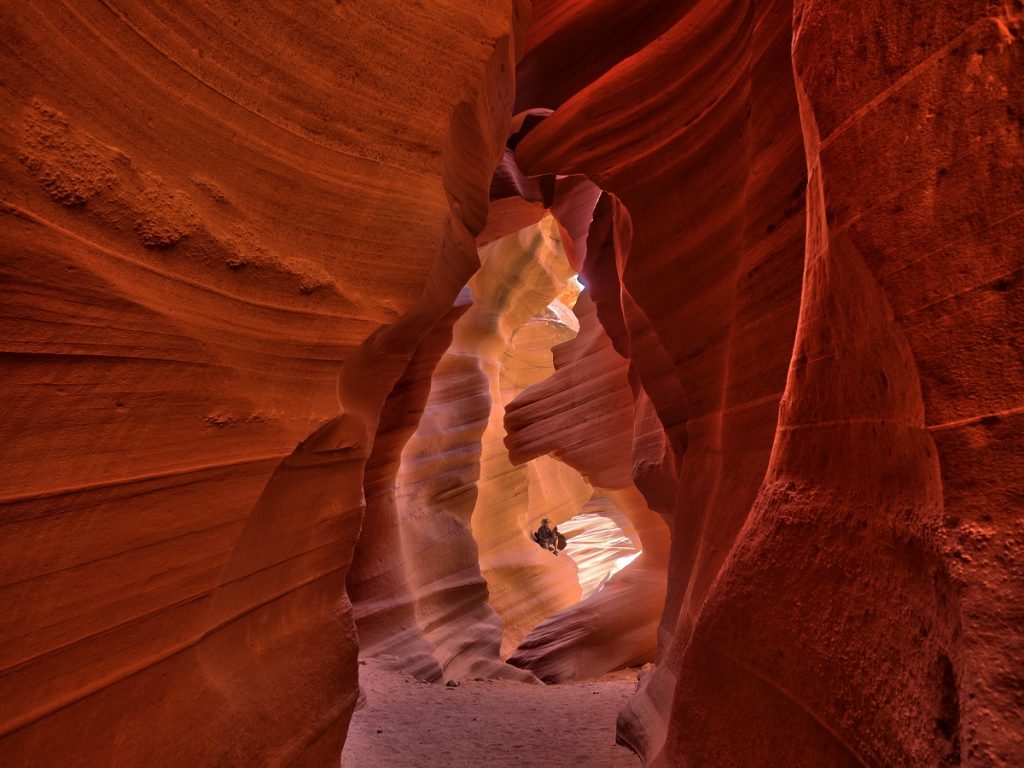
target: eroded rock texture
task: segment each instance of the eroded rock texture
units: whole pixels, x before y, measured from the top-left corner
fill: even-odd
[[[172,2],[6,4],[0,13],[3,65],[0,117],[4,310],[0,590],[0,749],[5,765],[328,765],[336,761],[356,694],[356,640],[345,589],[345,573],[361,523],[363,474],[383,402],[411,365],[429,365],[431,331],[477,266],[474,237],[485,226],[489,182],[506,138],[520,7],[506,1],[443,6],[390,2],[236,4]]]
[[[480,549],[479,567],[486,579],[491,603],[503,621],[503,656],[509,656],[529,630],[541,620],[576,603],[582,596],[574,562],[554,556],[534,544],[529,535],[547,517],[553,526],[575,515],[592,495],[593,488],[576,470],[544,456],[526,466],[513,464],[503,440],[505,407],[522,391],[553,373],[551,347],[574,337],[579,327],[568,305],[575,301],[577,292],[556,221],[547,216],[539,227],[527,229],[481,249],[482,269],[471,283],[480,297],[480,312],[466,330],[465,345],[457,348],[474,354],[486,379],[486,390],[491,407],[481,441],[479,498],[473,517],[473,532]]]
[[[668,533],[663,521],[649,509],[629,477],[634,403],[626,376],[627,363],[612,348],[588,296],[581,297],[566,255],[567,230],[550,214],[538,223],[480,246],[481,268],[467,285],[473,306],[456,308],[454,326],[434,326],[438,344],[420,344],[433,363],[411,365],[387,404],[369,467],[386,471],[368,473],[366,518],[348,581],[359,628],[362,653],[425,679],[475,676],[553,681],[583,678],[655,657],[656,625],[663,602]],[[556,557],[531,541],[530,534],[544,517],[555,527],[589,507],[606,511],[605,519],[620,535],[624,525],[642,555],[628,570],[590,588],[585,603],[579,568],[571,555]],[[612,549],[590,558],[589,571],[603,562],[599,583],[621,553]],[[523,434],[508,424],[519,421],[531,427]],[[599,441],[589,439],[595,430],[605,434]],[[449,345],[438,363],[435,354]]]
[[[396,656],[398,668],[426,677],[466,675],[534,679],[530,674],[501,664],[525,633],[542,619],[580,600],[580,588],[573,562],[539,549],[528,536],[543,516],[556,522],[576,514],[592,494],[592,487],[573,469],[550,458],[519,467],[512,465],[502,441],[504,404],[527,386],[552,373],[551,346],[576,335],[575,318],[561,299],[575,300],[573,274],[562,249],[557,223],[550,217],[480,248],[481,268],[469,282],[465,297],[473,302],[447,332],[436,367],[417,376],[414,385],[426,400],[418,409],[409,407],[409,386],[385,413],[395,413],[405,425],[416,426],[412,435],[390,430],[390,445],[404,446],[390,477],[386,504],[369,506],[350,580],[364,654]],[[440,669],[433,669],[410,651],[409,633],[415,636]]]
[[[629,385],[627,361],[617,353],[599,321],[594,301],[584,292],[574,307],[580,325],[578,336],[554,349],[554,374],[523,392],[506,406],[505,424],[510,458],[517,463],[549,454],[580,472],[601,494],[613,517],[622,516],[624,526],[636,538],[641,555],[624,570],[581,603],[548,619],[528,635],[509,662],[527,667],[549,682],[589,677],[620,666],[645,663],[654,657],[657,637],[656,626],[665,598],[665,572],[669,540],[667,527],[634,486],[631,474],[635,413],[633,393]]]
[[[662,463],[645,465],[647,500],[672,520],[673,545],[659,664],[623,717],[619,734],[659,765],[1012,765],[1022,760],[1019,433],[1012,425],[1020,409],[1020,195],[1021,11],[1019,3],[846,4],[826,2],[651,3],[650,26],[628,22],[623,4],[538,2],[520,77],[517,108],[554,109],[517,144],[516,159],[526,173],[583,173],[615,195],[594,222],[583,279],[613,289],[601,317],[657,415],[667,445],[682,461],[673,484]],[[593,51],[558,44],[578,40],[583,28],[609,44]],[[593,264],[602,220],[614,261]]]
[[[7,3],[0,13],[0,242],[4,294],[0,434],[0,750],[5,765],[336,765],[356,694],[356,645],[426,679],[467,676],[565,680],[658,656],[619,721],[619,736],[654,766],[1016,766],[1024,764],[1024,356],[1021,345],[1024,286],[1024,6],[1017,0],[736,0],[265,1]],[[544,515],[559,523],[601,507],[643,554],[584,599],[574,562],[542,551],[526,537]],[[573,307],[572,273],[587,286]]]

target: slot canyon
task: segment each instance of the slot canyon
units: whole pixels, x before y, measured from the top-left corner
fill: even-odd
[[[7,0],[0,2],[0,276],[3,293],[0,394],[0,766],[277,766],[649,766],[653,768],[1024,767],[1024,2],[1016,0]],[[565,537],[562,551],[533,539],[545,519]]]

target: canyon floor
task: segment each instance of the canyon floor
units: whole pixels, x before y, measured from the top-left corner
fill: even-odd
[[[625,670],[588,681],[556,685],[533,685],[503,681],[460,681],[458,688],[420,682],[407,675],[386,670],[379,662],[369,658],[359,668],[361,693],[365,696],[353,716],[342,759],[342,768],[466,768],[486,765],[490,768],[520,768],[586,765],[590,768],[637,768],[641,763],[631,751],[615,744],[615,720],[620,709],[635,690],[636,670]],[[544,743],[537,735],[547,729],[555,738]]]

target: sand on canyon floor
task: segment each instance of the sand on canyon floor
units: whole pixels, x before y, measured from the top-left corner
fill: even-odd
[[[459,681],[459,687],[449,687],[444,683],[425,683],[405,674],[389,671],[373,659],[361,661],[359,669],[362,699],[352,719],[342,758],[342,768],[514,768],[580,766],[591,768],[638,768],[640,761],[630,750],[615,744],[615,724],[618,713],[635,689],[636,670],[624,670],[592,680],[560,685],[532,685],[509,681]],[[552,735],[554,741],[539,738],[546,732]]]

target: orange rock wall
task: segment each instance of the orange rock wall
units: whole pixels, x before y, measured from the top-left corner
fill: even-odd
[[[242,9],[232,2],[7,3],[0,12],[2,34],[0,112],[3,285],[0,550],[0,752],[6,765],[325,765],[337,759],[356,694],[356,637],[345,591],[345,572],[361,524],[363,474],[382,405],[426,333],[444,315],[476,266],[474,236],[484,228],[490,175],[501,156],[512,99],[513,58],[524,7],[506,1],[439,7],[397,2],[263,3]]]
[[[543,515],[559,521],[575,514],[593,493],[579,473],[549,458],[520,468],[510,464],[503,440],[504,403],[525,387],[551,373],[551,346],[577,333],[564,320],[573,319],[569,307],[551,310],[573,274],[562,250],[557,225],[551,218],[480,247],[481,266],[464,292],[459,316],[432,348],[435,367],[412,366],[385,411],[397,420],[375,444],[389,460],[368,498],[368,510],[349,581],[364,655],[395,656],[393,665],[424,678],[511,677],[536,681],[532,675],[501,663],[528,630],[545,617],[578,601],[580,589],[572,561],[540,550],[528,535]]]
[[[580,472],[601,494],[615,515],[624,516],[643,553],[625,570],[614,575],[602,589],[581,602],[547,619],[527,635],[509,662],[531,670],[545,681],[555,682],[592,677],[622,666],[643,664],[655,658],[658,624],[665,598],[665,574],[671,537],[663,519],[652,510],[632,481],[632,446],[636,413],[628,376],[628,361],[617,353],[602,325],[589,291],[585,291],[573,307],[581,328],[577,337],[554,348],[554,374],[525,390],[505,406],[505,424],[510,460],[518,463],[549,454]]]
[[[4,288],[0,432],[0,753],[9,765],[334,765],[356,697],[356,636],[426,677],[500,670],[501,625],[484,582],[514,584],[541,555],[554,602],[570,603],[568,568],[523,539],[540,509],[575,511],[602,485],[644,541],[645,555],[588,600],[536,627],[521,645],[522,664],[553,680],[633,660],[657,638],[658,662],[620,718],[619,735],[653,766],[1015,766],[1024,764],[1024,616],[1022,262],[1024,9],[1017,0],[736,0],[507,0],[418,4],[395,0],[238,5],[218,0],[10,3],[0,10],[0,271]],[[585,333],[556,352],[554,380],[529,380],[538,339],[508,340],[534,315],[461,341],[458,327],[472,311],[457,297],[479,266],[476,250],[540,219],[551,208],[567,258],[588,287],[578,315]],[[506,449],[495,403],[510,406]],[[565,413],[587,413],[591,435]]]
[[[490,407],[486,428],[481,437],[479,497],[473,515],[472,530],[479,546],[479,566],[488,586],[490,600],[503,623],[502,657],[508,658],[528,631],[543,619],[579,602],[581,591],[573,561],[553,555],[537,546],[529,536],[546,516],[554,526],[580,511],[594,490],[577,471],[547,456],[524,465],[512,461],[504,441],[506,433],[503,422],[506,408],[520,392],[553,373],[552,347],[575,336],[577,330],[571,309],[558,299],[575,302],[576,291],[557,222],[548,216],[541,224],[481,248],[483,267],[471,282],[481,310],[455,350],[475,355],[486,378]]]

